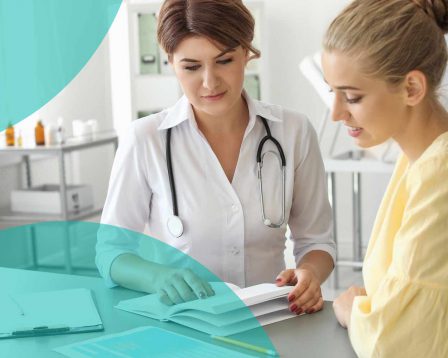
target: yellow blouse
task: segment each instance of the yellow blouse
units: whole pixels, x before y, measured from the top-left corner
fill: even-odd
[[[367,295],[355,297],[350,322],[350,339],[357,354],[361,357],[420,357],[431,358],[448,357],[448,131],[436,139],[420,158],[410,165],[404,155],[399,159],[378,212],[364,263],[363,274]]]

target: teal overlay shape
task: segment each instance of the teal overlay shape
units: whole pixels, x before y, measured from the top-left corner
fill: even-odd
[[[9,121],[14,124],[25,118],[40,108],[59,93],[80,71],[98,48],[108,31],[121,5],[122,0],[0,0],[0,131],[5,129]]]
[[[176,312],[176,305],[172,306],[162,305],[155,293],[145,304],[151,307],[147,325],[167,330],[225,348],[235,351],[235,357],[241,354],[257,357],[266,356],[260,353],[218,342],[205,333],[192,328],[187,324],[191,321],[193,326],[198,327],[198,320],[206,323],[206,327],[212,322],[220,327],[231,325],[237,332],[239,323],[244,330],[227,336],[232,339],[244,342],[277,352],[269,337],[253,315],[251,311],[224,282],[197,261],[179,250],[159,240],[146,235],[122,228],[90,222],[59,221],[37,223],[0,230],[0,245],[9,250],[7,255],[0,255],[0,267],[11,267],[45,271],[46,266],[59,266],[63,270],[67,257],[79,250],[89,252],[81,247],[97,247],[97,260],[101,262],[101,253],[106,254],[108,249],[118,252],[126,246],[120,247],[120,238],[131,239],[135,244],[132,248],[126,247],[126,252],[134,252],[149,261],[181,270],[188,269],[203,279],[211,282],[216,294],[208,298],[186,302],[184,311],[169,317],[171,313]],[[112,290],[121,290],[134,300],[142,299],[147,294],[118,287]],[[151,343],[156,351],[164,351],[164,340],[152,340]],[[112,249],[96,244],[98,237],[115,243]],[[86,265],[95,269],[95,258],[93,252],[87,263],[83,260],[83,269]],[[116,309],[117,318],[134,314]],[[55,257],[54,262],[42,261],[46,257]],[[188,307],[193,308],[191,316],[182,314],[188,311]],[[224,313],[219,320],[215,320],[215,314]],[[33,267],[33,262],[36,258],[38,266],[42,264],[42,267]],[[76,266],[76,259],[72,256],[72,264]],[[51,289],[62,289],[56,286]],[[30,250],[34,244],[35,250]]]

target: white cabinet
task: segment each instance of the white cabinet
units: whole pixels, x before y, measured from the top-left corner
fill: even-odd
[[[158,0],[125,0],[109,32],[109,37],[112,97],[115,129],[119,131],[133,120],[142,116],[159,111],[174,104],[182,94],[182,92],[162,50],[158,46],[156,40],[156,16],[163,1]],[[263,55],[264,48],[263,39],[263,16],[264,2],[260,0],[246,0],[245,3],[255,17],[256,24],[254,44],[262,53],[261,59],[252,60],[247,66],[245,88],[253,97],[263,99],[266,92],[265,67]]]

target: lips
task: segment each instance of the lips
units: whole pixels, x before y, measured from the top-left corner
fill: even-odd
[[[201,96],[203,99],[213,101],[221,99],[225,94],[227,92],[225,91],[220,93],[214,94],[210,94],[203,96]]]
[[[347,126],[348,130],[348,134],[351,136],[356,138],[362,134],[363,128],[357,127],[355,127]]]

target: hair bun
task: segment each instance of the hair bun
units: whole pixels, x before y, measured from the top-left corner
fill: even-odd
[[[444,33],[448,33],[448,0],[413,0],[416,5],[420,7],[423,11],[436,21],[437,24]]]

